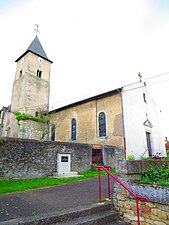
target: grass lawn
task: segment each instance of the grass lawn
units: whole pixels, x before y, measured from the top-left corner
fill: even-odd
[[[12,179],[6,180],[0,180],[0,194],[12,192],[29,190],[31,189],[43,187],[59,185],[62,184],[76,181],[90,178],[98,176],[98,175],[97,171],[92,171],[91,170],[83,172],[77,174],[82,175],[78,177],[62,178],[43,178],[29,179],[19,180],[21,179],[11,180]],[[101,171],[101,175],[105,175],[106,173],[107,172]],[[110,172],[115,173],[115,171],[113,168]]]

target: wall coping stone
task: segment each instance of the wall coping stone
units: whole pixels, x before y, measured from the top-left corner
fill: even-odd
[[[169,160],[118,160],[116,168],[116,173],[120,175],[120,174],[124,174],[128,175],[133,174],[138,174],[142,172],[144,172],[148,169],[151,164],[153,168],[160,167],[164,165],[168,165],[169,167]]]
[[[148,198],[150,201],[151,202],[155,202],[169,205],[169,187],[163,186],[158,186],[152,185],[154,186],[147,184],[139,184],[131,183],[127,185],[129,189],[133,191],[136,194],[140,196],[144,196]],[[131,196],[127,191],[127,197],[133,198],[133,196]]]
[[[0,137],[0,142],[3,141],[14,142],[14,141],[16,142],[27,143],[25,142],[30,143],[34,143],[36,142],[44,144],[46,143],[47,144],[60,145],[62,145],[77,146],[75,145],[85,147],[87,146],[91,148],[93,146],[90,144],[83,143],[71,142],[67,142],[51,141],[41,140],[41,141],[33,139],[24,139],[20,138],[6,137]]]

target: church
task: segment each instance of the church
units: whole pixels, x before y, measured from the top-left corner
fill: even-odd
[[[103,158],[103,151],[104,147],[114,146],[123,150],[125,160],[130,156],[137,158],[152,156],[157,152],[161,152],[161,156],[166,156],[165,146],[161,131],[159,119],[160,117],[160,111],[156,104],[150,95],[145,84],[141,79],[137,82],[114,89],[110,91],[102,93],[62,107],[49,111],[50,77],[50,70],[52,62],[47,56],[41,44],[37,35],[27,49],[20,57],[16,59],[16,71],[13,86],[11,104],[9,107],[3,107],[0,112],[0,137],[9,137],[47,141],[69,142],[80,143],[87,143],[92,145],[92,159],[93,163],[97,162],[101,163]]]

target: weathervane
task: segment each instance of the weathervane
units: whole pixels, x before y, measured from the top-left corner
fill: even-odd
[[[39,33],[38,26],[39,28],[39,24],[35,24],[36,28],[37,29],[33,29],[36,31],[36,35]]]

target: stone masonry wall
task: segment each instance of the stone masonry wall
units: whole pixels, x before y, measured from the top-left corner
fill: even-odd
[[[22,138],[40,140],[48,140],[49,138],[49,125],[46,123],[39,122],[30,120],[20,120],[20,124],[19,129],[18,138]]]
[[[169,161],[145,161],[138,160],[134,161],[119,161],[116,169],[118,178],[131,190],[138,195],[145,196],[149,198],[150,202],[143,201],[139,201],[140,217],[141,225],[169,225],[169,187],[159,187],[148,185],[140,185],[132,182],[138,176],[139,172],[144,171],[148,168],[151,163],[153,167],[154,166],[161,166],[165,163],[169,165]],[[116,207],[120,212],[121,216],[125,221],[129,222],[133,225],[137,225],[136,202],[134,198],[123,188],[119,184],[115,182],[113,201]]]
[[[92,146],[87,144],[70,143],[62,142],[41,141],[9,138],[0,138],[0,178],[25,178],[42,177],[51,176],[57,172],[57,153],[71,153],[71,171],[79,172],[82,171],[87,170],[91,168],[92,160]]]
[[[118,160],[120,160],[124,159],[124,153],[123,149],[112,146],[105,146],[104,144],[103,149],[103,162],[105,162],[105,165],[110,166],[113,168],[116,168],[116,164]]]

